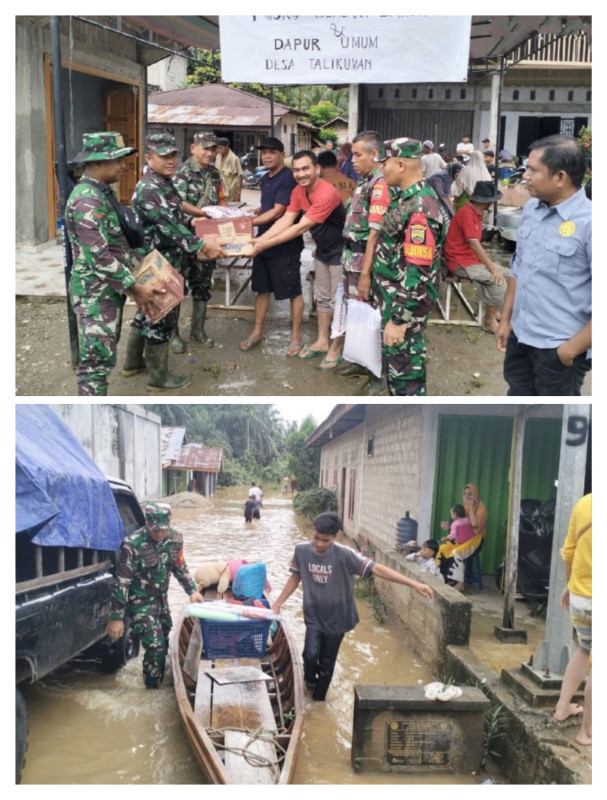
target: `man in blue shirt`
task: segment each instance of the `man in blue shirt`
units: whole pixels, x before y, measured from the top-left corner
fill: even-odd
[[[256,293],[255,302],[254,328],[250,335],[240,343],[240,350],[249,351],[262,341],[263,326],[268,309],[271,293],[279,300],[289,299],[291,304],[291,339],[286,356],[295,356],[301,351],[301,328],[304,306],[300,273],[303,236],[298,237],[270,248],[255,256],[253,263],[251,288]],[[264,234],[285,212],[289,204],[291,193],[296,184],[291,170],[284,166],[284,144],[276,137],[270,137],[260,145],[262,164],[270,170],[263,178],[261,184],[261,204],[252,223],[258,227],[258,236]]]
[[[511,264],[511,276],[496,336],[497,349],[505,353],[504,377],[509,385],[509,396],[579,396],[585,375],[591,369],[591,265],[592,247],[591,204],[581,186],[585,171],[584,154],[575,139],[562,136],[550,136],[532,143],[524,177],[532,198],[524,207],[517,239],[517,248]]]

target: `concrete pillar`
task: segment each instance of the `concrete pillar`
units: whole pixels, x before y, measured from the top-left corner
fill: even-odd
[[[590,418],[590,406],[586,404],[568,404],[564,406],[558,484],[556,504],[545,638],[540,645],[533,661],[533,672],[538,676],[548,679],[555,674],[563,674],[572,651],[572,628],[569,613],[560,606],[560,599],[565,583],[565,571],[560,552],[566,538],[569,522],[573,508],[584,492],[587,452]]]
[[[499,126],[499,107],[500,79],[500,73],[493,73],[491,76],[491,88],[490,111],[490,128],[488,136],[492,147],[495,151]],[[495,156],[495,163],[498,164],[498,154],[496,151]]]
[[[46,155],[44,73],[44,28],[37,23],[17,19],[16,30],[16,90],[15,94],[16,114],[16,211],[19,222],[16,229],[16,245],[32,247],[49,241],[47,198]]]
[[[359,117],[358,111],[359,107],[359,84],[350,84],[349,89],[349,113],[348,117],[349,121],[348,128],[348,141],[352,141],[356,134],[358,133]]]

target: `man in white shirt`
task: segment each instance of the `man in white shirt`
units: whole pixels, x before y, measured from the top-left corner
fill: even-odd
[[[422,145],[422,155],[421,159],[422,165],[422,170],[423,174],[426,179],[447,166],[445,162],[439,154],[434,152],[434,143],[430,140],[425,140]]]
[[[257,486],[256,486],[255,482],[252,482],[249,492],[249,497],[259,503],[261,499],[262,493],[261,489]]]
[[[462,137],[462,142],[458,143],[456,149],[456,153],[463,156],[464,162],[465,164],[469,160],[470,156],[474,151],[474,146],[471,142],[471,137],[466,135]]]

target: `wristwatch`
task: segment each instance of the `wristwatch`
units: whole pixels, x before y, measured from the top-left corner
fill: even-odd
[[[393,314],[391,316],[391,322],[398,326],[409,323],[413,316],[411,311],[404,309],[401,315]]]

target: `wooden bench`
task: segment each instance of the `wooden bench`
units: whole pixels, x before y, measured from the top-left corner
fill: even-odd
[[[450,274],[441,278],[439,290],[439,297],[436,306],[441,318],[429,318],[428,324],[464,325],[476,327],[482,327],[484,312],[484,306],[480,297],[476,311],[462,292],[461,283],[473,283],[470,279]],[[451,312],[452,291],[456,294],[468,315],[467,319],[457,319],[452,317]],[[446,288],[444,300],[441,297],[441,289],[444,285]]]
[[[219,309],[248,310],[254,310],[254,306],[244,305],[235,305],[238,299],[250,283],[252,276],[252,257],[237,256],[229,259],[222,259],[217,262],[217,267],[224,269],[225,287],[225,304],[212,304],[208,307]],[[235,272],[246,271],[250,272],[244,281],[241,281],[232,298],[231,277],[231,270]]]

